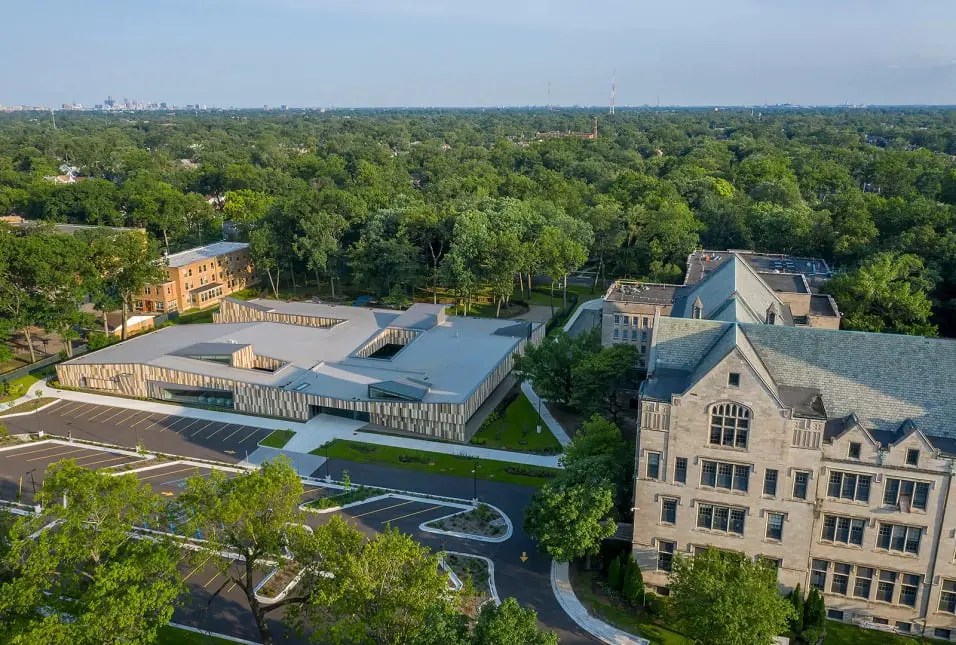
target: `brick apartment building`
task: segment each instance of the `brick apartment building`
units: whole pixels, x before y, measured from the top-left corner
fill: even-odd
[[[164,283],[147,287],[133,300],[133,313],[158,314],[180,312],[196,308],[203,309],[217,304],[224,297],[241,290],[257,282],[247,243],[219,242],[170,255],[165,258],[167,279]]]

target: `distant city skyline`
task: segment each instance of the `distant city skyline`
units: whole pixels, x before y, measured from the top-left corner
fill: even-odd
[[[113,0],[84,6],[55,0],[45,3],[14,3],[4,11],[10,31],[0,43],[0,55],[9,62],[0,69],[0,105],[99,105],[109,96],[179,106],[203,104],[220,107],[476,107],[609,104],[612,74],[616,76],[616,106],[664,105],[865,104],[956,104],[956,4],[948,0],[805,0],[799,3],[777,3],[766,0],[681,0],[667,4],[617,0],[582,3],[569,0],[486,0],[481,3],[440,0],[212,0],[123,3]]]

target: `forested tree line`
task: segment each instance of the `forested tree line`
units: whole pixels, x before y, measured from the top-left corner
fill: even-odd
[[[601,279],[625,276],[658,281],[681,281],[686,256],[694,247],[735,248],[819,256],[848,273],[830,286],[851,328],[933,335],[956,297],[956,112],[943,110],[884,110],[650,111],[625,111],[600,119],[598,140],[537,139],[538,130],[589,130],[591,116],[584,111],[469,111],[162,114],[60,116],[55,131],[46,115],[28,114],[0,118],[0,212],[56,221],[144,227],[160,247],[171,251],[220,238],[223,219],[236,223],[274,293],[318,280],[329,294],[344,287],[400,305],[415,297],[437,297],[433,287],[447,289],[467,307],[479,292],[500,306],[530,287],[530,276],[547,276],[557,283],[588,262]],[[44,181],[64,163],[77,167],[86,180],[63,186]],[[206,196],[222,196],[222,206],[208,204]]]

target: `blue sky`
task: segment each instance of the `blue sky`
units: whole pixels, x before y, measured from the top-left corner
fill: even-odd
[[[663,104],[864,103],[956,103],[956,0],[523,0],[115,0],[67,1],[1,0],[5,28],[0,47],[0,104],[100,103],[106,97],[230,106],[423,106],[522,105],[547,103],[549,80],[554,104],[607,104],[612,73],[617,72],[617,105]]]

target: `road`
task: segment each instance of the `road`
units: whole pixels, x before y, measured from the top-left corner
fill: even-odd
[[[536,489],[517,485],[477,481],[478,498],[499,508],[513,520],[514,535],[502,544],[443,537],[418,530],[420,523],[452,512],[448,508],[418,503],[395,506],[385,503],[357,506],[344,513],[369,534],[391,524],[435,550],[446,549],[488,557],[494,562],[496,587],[501,598],[514,596],[521,604],[535,609],[543,626],[558,633],[562,645],[592,644],[598,642],[578,628],[562,610],[550,587],[550,558],[536,552],[532,541],[522,530],[524,511]],[[251,426],[241,426],[100,406],[86,405],[64,401],[36,414],[2,419],[11,434],[36,432],[39,428],[51,435],[89,440],[131,449],[141,444],[150,450],[197,459],[236,463],[270,432]],[[222,581],[211,569],[185,570],[190,590],[190,601],[175,611],[174,622],[253,640],[257,637],[245,599],[237,588],[225,588],[213,599],[213,594]],[[16,493],[25,504],[31,500],[33,485],[40,487],[45,466],[63,458],[78,458],[78,464],[94,467],[128,464],[133,460],[80,447],[56,445],[25,448],[41,451],[18,456],[0,454],[0,496],[11,500]],[[312,474],[319,479],[328,473],[338,480],[347,469],[353,483],[466,499],[473,498],[475,484],[472,479],[370,465],[334,459]],[[195,468],[171,465],[141,473],[140,477],[166,496],[174,496],[187,476],[197,473]],[[303,639],[287,634],[277,642],[298,643]],[[317,515],[309,523],[327,521],[328,515]],[[28,487],[23,483],[33,475]],[[276,623],[276,634],[283,633]],[[198,472],[207,475],[209,468]]]

